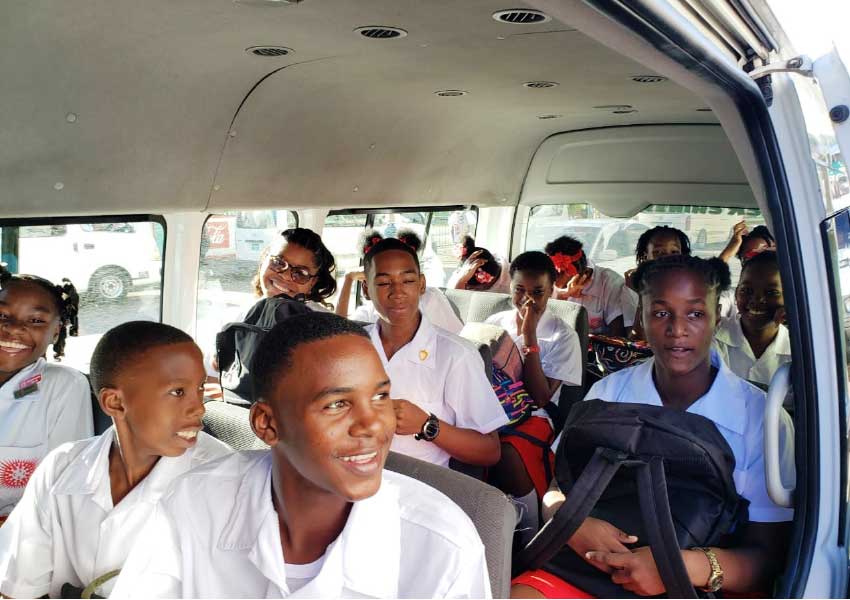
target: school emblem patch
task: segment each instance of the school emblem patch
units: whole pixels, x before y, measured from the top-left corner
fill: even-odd
[[[37,460],[10,460],[0,463],[0,484],[4,487],[17,488],[21,488],[25,487],[29,479],[37,466]]]

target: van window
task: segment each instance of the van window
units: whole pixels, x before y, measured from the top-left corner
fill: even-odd
[[[565,205],[540,205],[532,208],[525,237],[525,250],[542,250],[547,243],[563,235],[574,237],[583,243],[585,253],[591,261],[600,266],[609,268],[621,274],[635,266],[635,251],[637,242],[642,233],[651,228],[664,225],[680,229],[689,236],[693,255],[710,257],[719,255],[730,239],[733,226],[744,219],[750,228],[766,223],[759,209],[730,208],[676,205],[651,205],[631,218],[609,217],[588,204],[569,204]],[[729,263],[733,284],[737,282],[740,272],[740,265],[736,259]]]
[[[420,253],[422,270],[429,286],[441,287],[459,264],[459,244],[464,235],[475,235],[477,223],[477,209],[473,207],[441,207],[414,211],[401,209],[390,211],[371,211],[367,210],[340,212],[332,212],[326,219],[322,234],[323,241],[336,258],[338,281],[340,288],[346,272],[360,268],[362,255],[360,245],[364,231],[377,230],[385,237],[393,237],[406,230],[414,231],[423,239],[423,248]],[[348,306],[355,306],[353,298]],[[336,297],[331,301],[336,304]]]
[[[209,216],[205,223],[202,235],[196,318],[196,341],[207,355],[214,349],[215,335],[225,323],[237,320],[257,300],[253,290],[253,281],[263,252],[280,232],[298,225],[297,214],[289,210],[259,210],[255,211],[227,211]]]
[[[0,244],[2,260],[10,271],[41,276],[57,284],[64,278],[70,279],[80,293],[79,337],[68,337],[63,363],[87,372],[92,351],[103,333],[120,323],[139,319],[159,321],[161,317],[162,264],[164,253],[165,229],[163,221],[110,221],[80,222],[76,220],[60,223],[41,224],[25,221],[0,221]],[[52,360],[52,353],[48,353],[48,359]]]

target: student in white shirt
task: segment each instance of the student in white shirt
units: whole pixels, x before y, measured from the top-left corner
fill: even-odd
[[[642,297],[644,328],[655,357],[643,363],[608,376],[592,386],[586,398],[617,402],[646,403],[699,414],[712,420],[731,448],[737,462],[733,476],[738,493],[749,501],[749,520],[733,546],[712,549],[723,572],[723,590],[737,594],[769,592],[771,580],[777,575],[788,540],[793,510],[774,505],[767,494],[764,468],[764,393],[733,374],[710,347],[718,320],[718,293],[731,282],[727,265],[717,258],[708,260],[680,255],[666,257],[640,265],[634,282]],[[639,595],[657,596],[665,591],[646,540],[638,540],[601,519],[589,517],[566,544],[592,564],[611,575],[612,581]],[[512,597],[545,597],[546,586],[537,584],[542,581],[554,586],[564,582],[544,569],[516,579]],[[694,587],[705,587],[712,571],[706,552],[695,549],[682,549],[682,557]],[[792,430],[790,420],[784,419],[781,434],[783,472],[793,468]],[[544,499],[544,512],[552,515],[559,505],[568,500],[555,486]]]
[[[269,450],[237,453],[205,465],[181,477],[162,498],[144,534],[129,557],[111,598],[268,598],[307,597],[466,598],[491,596],[483,545],[470,519],[444,495],[416,480],[383,470],[396,424],[389,379],[363,328],[337,315],[314,313],[292,317],[271,330],[258,347],[252,373],[260,400],[251,407],[250,420],[255,434],[270,446]]]
[[[485,322],[500,326],[508,332],[522,352],[524,387],[534,401],[535,410],[529,418],[511,429],[521,434],[504,433],[500,435],[502,446],[502,457],[499,463],[488,472],[488,481],[523,504],[526,509],[520,527],[531,531],[538,530],[539,502],[549,485],[554,464],[554,455],[550,449],[555,437],[552,424],[546,409],[553,405],[557,409],[562,385],[582,385],[582,350],[577,333],[565,321],[545,310],[552,294],[557,273],[550,258],[542,252],[532,251],[518,255],[511,264],[510,269],[513,309],[490,316]],[[537,445],[524,436],[539,440]]]
[[[737,314],[722,319],[715,335],[715,346],[723,360],[736,375],[753,382],[768,386],[774,373],[781,365],[791,362],[791,350],[789,332],[783,323],[785,316],[783,293],[776,251],[766,250],[755,255],[744,263],[735,294]]]
[[[33,475],[20,502],[0,531],[0,594],[13,597],[59,597],[65,584],[81,589],[121,568],[135,539],[147,525],[156,502],[173,478],[204,462],[230,452],[229,447],[202,432],[204,367],[201,352],[189,335],[173,327],[155,322],[135,321],[119,325],[101,336],[91,359],[91,376],[101,407],[112,419],[114,425],[100,436],[62,445],[46,456]],[[96,593],[106,595],[115,582],[107,579]]]
[[[625,285],[624,278],[609,268],[597,266],[590,262],[584,252],[580,241],[568,236],[562,236],[544,246],[545,253],[550,256],[558,273],[558,278],[555,284],[555,297],[580,304],[587,309],[590,333],[601,334],[617,337],[625,337],[627,327],[632,326],[636,309],[637,299]]]
[[[463,327],[463,323],[457,315],[443,292],[439,289],[428,286],[421,297],[419,305],[422,312],[434,325],[455,334],[459,334]],[[353,314],[348,315],[348,308],[352,285],[356,281],[365,281],[365,273],[361,271],[353,271],[346,274],[341,290],[336,312],[339,316],[347,316],[352,320],[364,323],[376,323],[379,317],[372,302],[367,300],[354,310]],[[415,232],[403,231],[396,238],[407,244],[418,254],[422,244],[422,240]],[[384,237],[375,231],[366,236],[363,249],[364,256],[372,246]]]
[[[509,421],[487,378],[480,355],[471,343],[432,325],[419,309],[419,300],[425,288],[425,279],[419,269],[418,257],[409,246],[396,239],[389,238],[378,242],[363,258],[366,275],[364,293],[373,303],[380,317],[379,321],[368,328],[373,343],[390,377],[396,404],[397,428],[392,450],[447,467],[451,457],[468,464],[490,466],[498,462],[501,453],[497,430]]]
[[[39,463],[48,452],[66,442],[91,437],[93,430],[90,389],[86,378],[76,370],[46,361],[45,356],[52,343],[55,359],[61,360],[69,325],[76,336],[76,319],[79,298],[72,284],[65,279],[61,287],[39,277],[28,275],[13,275],[0,267],[0,525],[4,522],[23,494],[27,482]]]

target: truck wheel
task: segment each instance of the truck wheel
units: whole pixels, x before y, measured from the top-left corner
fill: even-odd
[[[100,300],[113,301],[125,298],[131,285],[131,281],[128,273],[122,269],[115,267],[108,267],[97,271],[92,278],[92,282],[89,286],[89,291],[95,299]]]

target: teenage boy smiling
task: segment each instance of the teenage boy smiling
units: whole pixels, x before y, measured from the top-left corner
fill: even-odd
[[[470,519],[445,496],[424,484],[383,469],[396,424],[388,377],[363,328],[336,315],[315,313],[289,318],[268,332],[255,355],[253,375],[259,401],[251,407],[250,418],[254,433],[272,449],[238,453],[200,468],[179,479],[159,505],[147,535],[133,551],[111,597],[351,597],[490,597],[483,546]]]

